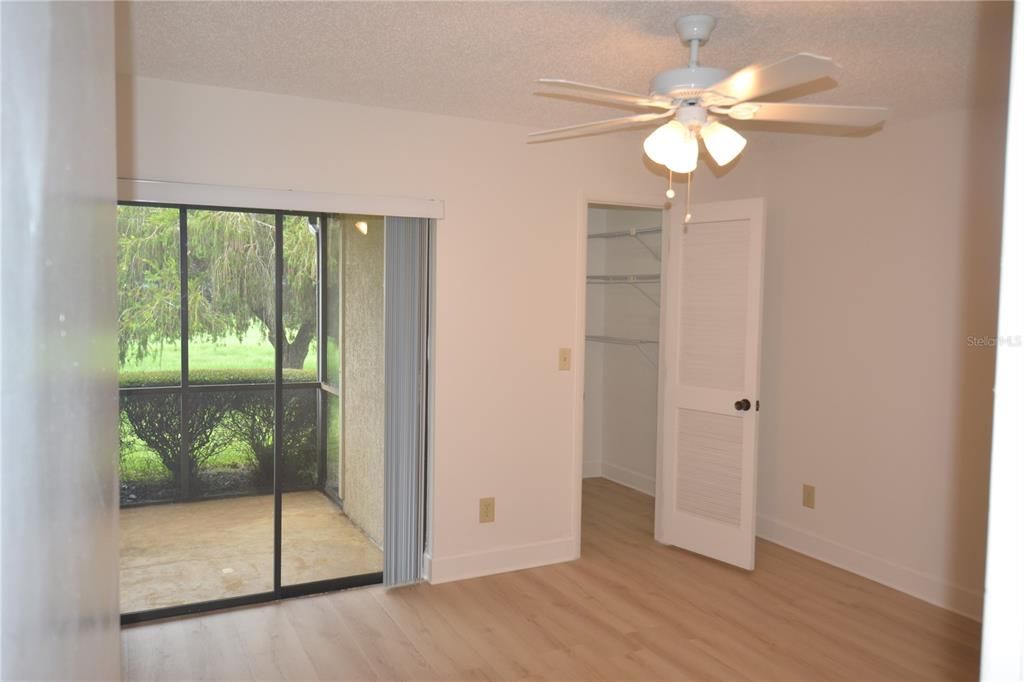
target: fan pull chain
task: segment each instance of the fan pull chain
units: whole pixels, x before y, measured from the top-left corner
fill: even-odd
[[[691,221],[692,215],[690,211],[693,180],[693,173],[691,172],[687,174],[687,185],[686,206],[686,210],[684,218],[684,225],[687,225]]]
[[[667,198],[671,200],[674,198],[676,193],[672,187],[672,171],[673,170],[669,169],[668,182],[668,188],[665,193]]]

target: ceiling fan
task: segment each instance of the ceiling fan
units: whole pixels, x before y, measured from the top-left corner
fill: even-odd
[[[669,119],[646,138],[643,145],[649,159],[676,173],[690,173],[697,167],[699,138],[716,164],[722,166],[734,160],[745,147],[747,140],[720,119],[748,120],[857,127],[872,127],[884,122],[888,110],[884,107],[750,101],[755,98],[837,74],[838,66],[829,58],[806,53],[795,54],[767,64],[748,66],[731,74],[726,70],[699,65],[699,47],[708,41],[717,19],[708,15],[691,15],[680,18],[675,25],[681,39],[690,49],[689,65],[658,73],[650,83],[650,94],[643,95],[568,80],[543,78],[538,81],[544,85],[574,90],[583,98],[654,111],[531,133],[529,137],[539,140],[610,131],[630,126]],[[675,195],[669,188],[669,198]]]

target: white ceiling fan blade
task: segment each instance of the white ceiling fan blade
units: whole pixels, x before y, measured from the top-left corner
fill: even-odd
[[[653,107],[667,109],[674,107],[671,99],[663,96],[649,96],[567,80],[559,79],[542,78],[537,81],[542,84],[582,91],[580,96],[589,99],[599,100],[640,107]]]
[[[816,104],[745,102],[731,108],[725,112],[732,118],[739,120],[769,121],[859,127],[869,127],[882,123],[886,118],[889,109],[884,107]]]
[[[658,120],[672,116],[675,112],[672,110],[663,112],[650,113],[591,122],[530,133],[527,137],[545,137],[598,132],[602,132],[617,128]]]
[[[721,81],[709,87],[701,97],[701,103],[706,106],[721,106],[746,101],[758,96],[782,90],[836,74],[839,68],[830,58],[818,56],[808,53],[799,53],[766,65],[752,65],[738,71]]]

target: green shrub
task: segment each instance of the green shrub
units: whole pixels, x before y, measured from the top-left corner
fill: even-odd
[[[236,468],[247,459],[252,468],[255,486],[261,490],[271,490],[273,483],[273,442],[274,428],[273,371],[261,369],[244,370],[202,370],[189,373],[193,385],[268,384],[266,390],[222,390],[190,392],[187,399],[185,425],[191,447],[186,466],[190,498],[199,492],[200,472],[210,468]],[[163,393],[135,392],[121,395],[121,463],[125,481],[159,478],[151,465],[144,470],[137,453],[147,449],[156,455],[179,492],[184,488],[180,455],[180,391]],[[282,414],[284,463],[282,486],[289,489],[308,487],[317,483],[318,456],[316,445],[317,389],[291,389],[285,388]],[[179,386],[179,373],[175,371],[146,371],[121,374],[121,388]],[[285,382],[316,382],[316,373],[308,370],[284,370]]]
[[[274,373],[272,369],[203,369],[189,371],[189,384],[196,385],[251,384],[274,384]],[[121,372],[119,384],[121,388],[151,387],[171,387],[180,385],[180,372],[176,370],[159,370],[155,371],[143,371]],[[315,371],[303,369],[283,369],[283,379],[285,383],[308,382],[317,382],[317,376]]]
[[[157,455],[174,480],[178,489],[182,488],[180,403],[178,393],[138,393],[121,396],[121,456],[132,448],[128,445],[132,436],[140,440]],[[207,394],[194,394],[189,402],[185,424],[189,439],[190,451],[185,467],[189,490],[197,490],[199,473],[208,459],[218,453],[229,443],[231,434],[217,428],[232,405],[233,393],[211,392]]]
[[[282,489],[307,488],[317,482],[316,419],[316,390],[285,390],[282,419],[283,425],[283,454]],[[226,415],[223,423],[226,429],[234,434],[238,442],[247,447],[251,456],[257,487],[262,490],[272,489],[274,472],[274,410],[273,395],[262,392],[247,391],[238,393],[233,409]]]

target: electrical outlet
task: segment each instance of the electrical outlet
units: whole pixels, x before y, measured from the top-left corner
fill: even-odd
[[[571,358],[571,348],[560,348],[558,358],[558,367],[559,371],[569,371],[571,368],[572,359]]]
[[[480,498],[479,505],[479,523],[491,523],[495,521],[495,497],[488,497],[486,498]]]
[[[808,484],[803,484],[802,501],[803,506],[811,509],[815,509],[815,487]]]

